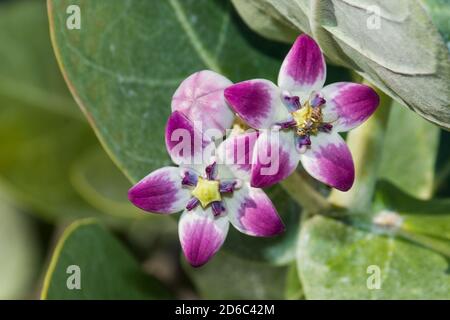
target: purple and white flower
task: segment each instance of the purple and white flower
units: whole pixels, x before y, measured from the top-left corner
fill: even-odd
[[[262,131],[257,141],[252,163],[251,185],[255,187],[266,187],[286,178],[295,170],[300,160],[306,171],[318,180],[330,186],[343,191],[349,190],[353,184],[355,175],[353,159],[345,142],[339,134],[357,127],[373,114],[379,103],[379,97],[373,89],[365,85],[346,82],[335,83],[324,87],[326,75],[326,66],[324,57],[318,44],[306,34],[298,37],[282,64],[278,78],[278,86],[270,81],[262,79],[249,80],[232,85],[225,90],[225,99],[238,115],[250,126],[256,129],[270,129]],[[276,152],[279,165],[274,174],[263,174],[266,164],[259,160]],[[270,137],[269,130],[280,132],[276,141]]]
[[[172,159],[178,166],[163,167],[149,174],[129,190],[129,199],[136,206],[146,211],[163,214],[170,214],[183,211],[179,223],[179,237],[184,254],[191,265],[197,267],[207,263],[220,248],[226,237],[230,223],[241,232],[252,236],[267,237],[276,235],[284,231],[284,226],[271,201],[262,190],[252,187],[249,182],[253,147],[258,136],[258,132],[252,132],[241,135],[233,135],[216,147],[215,142],[209,137],[204,135],[194,123],[200,122],[204,127],[213,128],[222,132],[231,127],[234,115],[228,108],[223,97],[223,90],[231,84],[227,79],[211,71],[201,71],[191,76],[182,83],[174,95],[172,103],[173,112],[169,118],[166,128],[166,147]],[[237,146],[244,151],[238,154],[233,151]],[[204,161],[193,161],[199,154]],[[188,135],[174,135],[175,132],[186,132]],[[180,143],[188,147],[179,149]],[[181,136],[189,141],[179,141]]]

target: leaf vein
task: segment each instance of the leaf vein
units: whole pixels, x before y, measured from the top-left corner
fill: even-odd
[[[144,85],[151,87],[166,87],[175,86],[179,84],[183,79],[179,78],[173,79],[159,79],[141,78],[122,74],[114,72],[103,66],[98,64],[90,59],[80,52],[80,50],[68,43],[66,43],[67,48],[79,57],[82,63],[101,73],[105,74],[116,79],[120,83],[134,83]]]
[[[176,17],[182,28],[185,32],[191,43],[193,48],[196,52],[200,58],[207,66],[207,67],[216,72],[221,73],[221,69],[217,62],[211,55],[204,47],[197,34],[188,20],[184,11],[184,10],[180,4],[179,0],[169,0],[169,2],[174,11]]]
[[[223,47],[224,46],[230,23],[231,18],[229,17],[231,16],[230,5],[231,4],[227,3],[227,10],[225,15],[224,16],[221,27],[219,37],[216,48],[215,52],[215,56],[216,60],[217,60]]]

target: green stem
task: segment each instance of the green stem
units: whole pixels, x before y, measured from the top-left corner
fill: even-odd
[[[325,198],[308,183],[298,172],[294,172],[294,173],[280,183],[282,186],[295,201],[303,208],[311,214],[318,213],[330,209],[330,205]]]
[[[358,128],[349,132],[347,136],[347,143],[352,153],[355,165],[355,182],[352,188],[347,192],[343,192],[333,189],[329,197],[329,202],[340,207],[348,208],[354,211],[364,210],[370,205],[373,196],[383,149],[385,132],[386,130],[392,99],[377,89],[377,92],[381,98],[380,104],[377,110],[371,118]]]

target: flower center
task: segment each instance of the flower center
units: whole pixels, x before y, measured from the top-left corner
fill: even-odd
[[[198,181],[196,186],[192,192],[192,195],[199,200],[203,208],[207,207],[211,202],[221,201],[221,195],[219,189],[219,181],[215,180],[208,180],[201,178],[203,177],[198,177]]]
[[[240,188],[242,184],[239,179],[223,180],[217,180],[218,172],[217,162],[213,161],[214,162],[205,168],[205,174],[201,177],[194,172],[188,169],[183,172],[182,184],[184,187],[193,188],[191,192],[192,197],[188,202],[186,206],[186,210],[190,211],[197,207],[200,203],[204,209],[210,205],[215,216],[218,216],[225,212],[225,207],[222,200],[222,195],[227,194],[232,195],[235,189]]]
[[[314,134],[312,135],[316,135],[321,128],[323,123],[322,122],[322,111],[320,107],[313,107],[307,102],[304,106],[297,110],[291,113],[294,120],[296,124],[296,131],[299,136],[304,136]]]
[[[284,92],[282,98],[283,101],[290,113],[292,118],[286,121],[279,123],[278,124],[281,129],[293,128],[295,130],[297,137],[296,141],[299,152],[305,152],[311,145],[311,135],[316,135],[320,132],[329,133],[333,127],[331,123],[324,122],[322,110],[327,101],[319,94],[313,93],[308,100],[301,104],[300,97],[291,95],[289,92]]]

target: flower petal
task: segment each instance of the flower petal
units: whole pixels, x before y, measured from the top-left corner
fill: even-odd
[[[204,130],[212,129],[216,129],[221,131],[224,136],[225,130],[230,128],[234,120],[234,114],[226,103],[224,97],[223,90],[233,84],[232,82],[220,74],[208,70],[204,70],[193,74],[183,81],[176,91],[172,99],[172,111],[179,111],[186,115],[192,122],[200,122]]]
[[[190,193],[188,189],[182,187],[182,169],[175,167],[163,167],[151,173],[131,188],[128,193],[129,200],[136,206],[146,211],[164,214],[168,214],[177,212],[183,210],[190,198]]]
[[[275,236],[283,232],[285,227],[270,199],[263,190],[250,187],[247,183],[239,189],[235,190],[233,196],[225,199],[226,212],[231,223],[241,232],[252,236],[265,237]]]
[[[259,135],[256,143],[252,161],[251,184],[254,187],[261,188],[270,186],[288,177],[296,168],[300,159],[300,155],[297,151],[295,144],[294,134],[291,130],[287,131],[270,131],[266,130]]]
[[[274,84],[270,81],[262,79],[255,79],[242,82],[233,85],[227,88],[224,93],[226,100],[237,114],[250,126],[257,129],[268,128],[276,123],[285,120],[289,115],[287,109],[283,104],[281,98],[281,90]]]
[[[310,37],[304,34],[298,37],[286,57],[281,67],[278,79],[278,83],[279,87],[292,93],[302,93],[308,97],[311,92],[320,90],[324,85],[326,77],[326,66],[324,57],[318,44]]]
[[[330,186],[342,191],[348,191],[353,185],[355,174],[353,159],[349,149],[342,137],[336,132],[330,133],[320,133],[316,136],[311,136],[311,148],[301,155],[301,162],[306,171],[312,176],[318,180]]]
[[[229,137],[218,146],[218,155],[220,162],[228,167],[237,178],[242,179],[249,180],[250,176],[254,146],[259,135],[257,131],[253,131],[242,134],[236,134]]]
[[[215,253],[220,249],[226,237],[228,231],[229,225],[228,219],[224,216],[214,217],[214,216],[210,208],[205,210],[200,207],[202,206],[197,206],[193,211],[184,211],[179,221],[179,237],[184,254],[189,263],[195,267],[200,267],[210,260]]]
[[[341,132],[350,130],[358,126],[370,117],[375,111],[379,104],[380,99],[377,93],[370,87],[365,85],[347,82],[342,82],[329,85],[323,88],[321,92],[326,101],[326,105],[323,108],[324,120],[327,121],[337,120],[332,123],[336,131]]]
[[[195,127],[192,121],[188,119],[185,115],[180,112],[176,111],[171,114],[168,120],[166,127],[166,132],[165,137],[167,149],[174,163],[186,165],[200,164],[204,163],[203,158],[205,156],[205,161],[209,159],[204,154],[212,144],[208,137],[202,134],[202,132]]]

